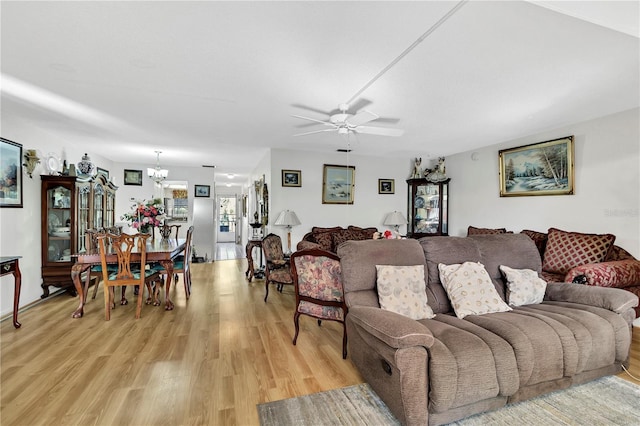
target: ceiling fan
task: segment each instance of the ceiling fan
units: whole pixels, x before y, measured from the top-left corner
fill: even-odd
[[[329,116],[328,120],[325,121],[298,115],[293,115],[293,117],[314,122],[311,124],[321,124],[329,128],[296,134],[293,136],[300,136],[324,132],[336,132],[342,135],[347,135],[351,133],[360,134],[368,134],[384,136],[400,136],[405,132],[400,129],[370,126],[366,126],[365,124],[375,120],[382,122],[397,122],[397,119],[392,119],[382,118],[371,112],[362,108],[372,102],[365,99],[361,99],[355,104],[351,108],[354,113],[349,113],[350,105],[345,103],[339,105],[337,109],[327,112],[297,104],[293,105],[297,107],[306,109]]]

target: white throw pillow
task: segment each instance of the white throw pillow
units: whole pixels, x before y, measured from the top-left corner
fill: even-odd
[[[457,317],[461,319],[468,315],[479,315],[496,312],[504,312],[512,310],[501,298],[494,286],[489,275],[484,266],[478,262],[466,262],[462,264],[445,265],[441,263],[438,265],[441,282],[447,293]]]
[[[508,289],[508,303],[512,306],[517,306],[533,304],[538,304],[543,301],[546,289],[547,283],[539,277],[536,271],[528,269],[514,269],[504,265],[500,265],[500,269],[506,278]]]
[[[377,286],[379,301],[381,308],[390,311],[403,315],[416,320],[423,319],[432,319],[435,315],[431,308],[427,303],[426,286],[424,276],[424,265],[405,266],[383,265],[376,265],[377,275]]]

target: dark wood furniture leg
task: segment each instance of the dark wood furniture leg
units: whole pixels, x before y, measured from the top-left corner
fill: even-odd
[[[84,312],[83,309],[85,302],[86,294],[85,294],[81,280],[81,276],[83,272],[88,271],[92,264],[74,263],[71,269],[71,276],[77,293],[79,297],[79,304],[77,309],[73,312],[72,317],[75,318],[82,318]]]
[[[1,262],[0,277],[11,273],[14,277],[14,289],[13,312],[13,324],[16,329],[21,327],[21,323],[18,320],[19,301],[21,289],[21,273],[19,267],[19,256],[12,256],[10,257],[2,257]]]

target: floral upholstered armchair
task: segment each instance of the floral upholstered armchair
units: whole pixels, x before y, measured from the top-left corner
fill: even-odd
[[[266,292],[264,300],[266,303],[269,293],[269,283],[275,283],[278,291],[281,293],[284,285],[291,285],[293,282],[289,260],[285,258],[282,247],[282,243],[281,238],[277,235],[272,233],[263,238],[262,243],[262,248],[265,258],[266,265],[265,270],[265,288]]]
[[[345,326],[345,320],[348,309],[344,300],[344,295],[341,277],[341,269],[339,257],[333,253],[318,249],[308,249],[294,252],[291,257],[291,268],[294,282],[296,297],[296,308],[294,316],[295,333],[292,344],[296,345],[299,329],[299,315],[306,315],[316,318],[320,327],[322,320],[336,321],[343,325],[343,348],[342,352],[343,360],[347,355],[347,332]]]

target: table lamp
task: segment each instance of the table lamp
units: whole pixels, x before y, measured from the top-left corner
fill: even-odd
[[[385,225],[394,227],[395,232],[399,234],[399,226],[407,224],[407,220],[399,211],[395,211],[388,214],[385,219],[383,223]]]
[[[294,211],[286,210],[281,212],[274,223],[274,225],[279,226],[287,226],[287,250],[286,254],[291,254],[291,230],[292,226],[300,225],[301,223]]]

